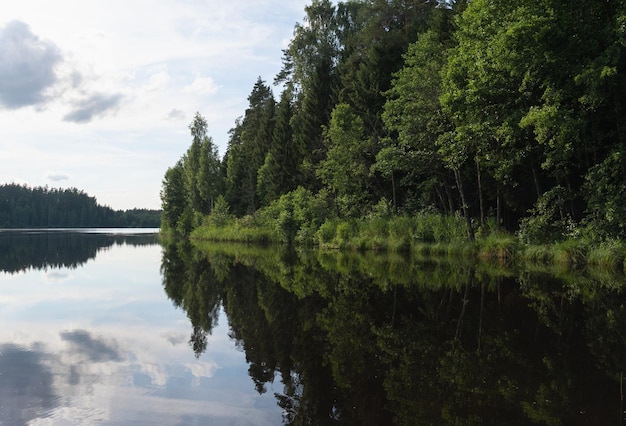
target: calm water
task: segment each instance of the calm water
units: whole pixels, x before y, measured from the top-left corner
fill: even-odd
[[[164,289],[188,314],[193,332],[193,348],[199,354],[211,351],[211,343],[205,341],[221,308],[227,313],[232,333],[250,363],[249,374],[259,392],[272,393],[283,410],[285,422],[292,424],[331,425],[605,425],[624,424],[623,374],[626,369],[626,300],[624,275],[601,271],[573,273],[536,266],[506,267],[491,264],[373,254],[290,252],[239,245],[206,244],[198,250],[180,244],[165,247]]]
[[[288,424],[333,425],[624,425],[623,376],[626,369],[626,281],[623,275],[604,271],[571,272],[534,266],[519,267],[374,254],[294,252],[240,245],[207,244],[197,248],[181,243],[158,244],[154,234],[121,230],[0,232],[0,389],[0,424],[17,425],[163,425],[265,425]]]
[[[281,423],[281,411],[271,393],[259,396],[249,376],[245,355],[228,335],[228,322],[217,312],[218,321],[207,340],[207,349],[198,359],[189,343],[191,333],[190,322],[185,311],[175,307],[164,291],[161,274],[162,250],[152,230],[77,230],[70,232],[50,231],[0,232],[0,425],[272,425]]]

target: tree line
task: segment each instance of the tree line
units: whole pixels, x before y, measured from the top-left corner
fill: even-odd
[[[75,188],[66,189],[42,187],[30,187],[26,185],[12,184],[0,185],[0,228],[9,228],[44,227],[48,228],[71,227],[160,227],[160,211],[144,209],[114,210],[107,206],[102,206],[98,204],[96,199]]]
[[[375,215],[413,215],[424,210],[465,217],[468,239],[489,225],[519,232],[525,241],[537,243],[582,235],[598,240],[626,237],[626,174],[625,85],[626,2],[617,0],[599,2],[554,0],[521,0],[513,4],[503,0],[444,1],[426,0],[351,0],[334,4],[328,0],[314,0],[305,9],[304,23],[296,23],[292,40],[283,53],[283,67],[273,81],[281,96],[275,100],[271,86],[259,77],[248,98],[249,106],[231,130],[225,155],[220,159],[203,117],[198,113],[190,126],[193,145],[165,175],[161,193],[164,227],[188,233],[216,210],[238,217],[257,217],[260,212],[275,211],[278,219],[292,208],[294,198],[312,203],[309,212],[323,220],[335,217],[347,219]]]

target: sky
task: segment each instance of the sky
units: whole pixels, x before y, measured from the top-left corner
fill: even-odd
[[[185,153],[192,141],[188,127],[197,111],[207,119],[208,131],[222,156],[225,152],[229,131],[248,106],[247,98],[259,76],[270,85],[281,68],[282,50],[287,47],[296,23],[303,21],[308,0],[158,0],[89,0],[22,0],[4,4],[0,25],[0,184],[14,183],[55,188],[77,188],[96,198],[99,204],[122,210],[137,208],[159,209],[161,183],[165,172]],[[274,87],[275,97],[279,97],[279,89]]]

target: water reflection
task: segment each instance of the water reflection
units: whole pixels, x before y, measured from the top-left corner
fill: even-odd
[[[162,266],[165,290],[175,304],[185,310],[192,326],[190,341],[197,356],[207,349],[207,342],[220,306],[227,312],[232,337],[246,354],[250,376],[258,393],[266,392],[269,384],[280,381],[283,390],[274,395],[287,424],[471,424],[535,424],[558,425],[585,424],[619,424],[624,418],[619,384],[626,367],[626,318],[624,277],[600,273],[574,274],[528,268],[511,269],[488,264],[365,254],[283,252],[279,250],[212,244],[197,250],[185,245],[170,245],[165,249]]]
[[[215,314],[223,320],[212,322],[212,335],[206,337],[208,349],[199,359],[188,349],[188,323],[183,312],[174,308],[164,293],[160,274],[161,250],[155,235],[128,235],[78,231],[69,236],[64,233],[36,233],[22,237],[2,231],[0,240],[10,239],[18,244],[1,243],[14,253],[2,253],[5,259],[21,259],[0,274],[0,425],[76,425],[152,424],[156,425],[215,424],[269,425],[280,422],[280,412],[272,397],[259,397],[249,385],[244,355],[234,349],[222,311]],[[40,248],[27,248],[28,244],[19,242],[36,241]],[[55,259],[51,264],[44,259]]]
[[[12,344],[0,344],[0,371],[2,375],[0,390],[0,396],[3,424],[14,425],[26,425],[32,420],[40,417],[42,413],[47,413],[57,405],[58,398],[53,389],[53,376],[45,366],[45,357],[43,353],[22,348]]]
[[[130,244],[136,246],[157,244],[156,229],[136,229],[131,231],[118,229],[99,229],[85,228],[68,230],[50,229],[12,230],[0,230],[0,271],[13,273],[30,269],[62,268],[60,267],[75,268],[94,258],[98,251],[109,248],[114,245]]]

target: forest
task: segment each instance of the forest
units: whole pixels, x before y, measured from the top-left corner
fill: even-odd
[[[469,241],[493,229],[514,233],[523,242],[535,244],[577,238],[598,241],[623,240],[626,236],[626,73],[626,2],[621,0],[592,1],[570,0],[459,0],[455,1],[415,0],[313,0],[304,10],[303,22],[295,24],[292,41],[283,52],[282,69],[269,84],[259,76],[248,97],[249,105],[230,130],[227,150],[221,159],[202,114],[198,113],[190,125],[191,146],[165,174],[162,184],[162,230],[184,234],[230,224],[274,227],[284,241],[324,240],[324,232],[341,233],[341,224],[366,220],[440,216],[454,221]]]
[[[98,204],[96,199],[75,188],[66,189],[42,187],[32,187],[16,184],[5,184],[0,186],[0,228],[51,228],[74,227],[150,227],[159,228],[161,211],[142,209],[120,210],[116,211],[107,206],[102,206]]]

